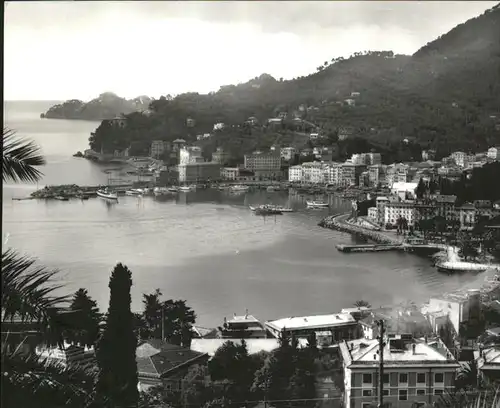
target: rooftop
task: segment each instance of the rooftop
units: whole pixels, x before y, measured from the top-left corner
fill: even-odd
[[[206,355],[202,353],[164,342],[160,340],[149,340],[139,345],[136,350],[136,358],[138,371],[139,375],[145,374],[161,376],[174,369],[191,361],[196,360]]]
[[[266,324],[272,328],[280,330],[285,329],[296,329],[319,328],[324,328],[355,323],[355,320],[351,314],[347,313],[337,313],[339,314],[321,315],[298,317],[292,317],[266,322]]]
[[[455,359],[440,340],[430,343],[426,343],[425,340],[411,338],[411,339],[404,341],[396,336],[392,339],[387,339],[384,351],[384,360],[386,367],[409,364],[414,365],[420,364],[431,365],[454,364],[458,367],[458,364]],[[377,339],[369,340],[359,339],[339,344],[342,357],[348,366],[355,365],[379,365],[379,360],[378,349],[379,345]]]
[[[260,321],[253,316],[254,315],[250,315],[246,314],[248,315],[239,315],[241,316],[234,315],[232,319],[228,319],[227,322],[228,323],[255,323]]]

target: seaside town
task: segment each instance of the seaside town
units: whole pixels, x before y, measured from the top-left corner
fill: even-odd
[[[180,7],[173,2],[52,2],[10,2],[6,12],[6,77],[2,158],[3,176],[1,352],[1,408],[500,408],[500,45],[499,39],[500,5],[437,2],[435,7],[418,2],[320,2],[279,4],[271,2],[186,2]]]

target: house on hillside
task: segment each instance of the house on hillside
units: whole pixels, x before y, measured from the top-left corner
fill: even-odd
[[[181,382],[191,366],[195,365],[206,364],[209,358],[208,354],[194,351],[190,349],[170,344],[160,340],[152,339],[144,342],[139,345],[136,350],[136,358],[138,373],[138,387],[142,392],[153,386],[163,384],[167,390],[176,391],[181,390]]]
[[[356,105],[356,101],[354,99],[350,98],[346,99],[345,98],[344,102],[346,105],[354,107]]]

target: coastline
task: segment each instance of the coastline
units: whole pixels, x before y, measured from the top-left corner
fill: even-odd
[[[370,230],[345,222],[351,213],[342,213],[326,217],[317,224],[324,228],[332,229],[343,232],[346,232],[366,238],[370,239],[377,243],[384,244],[390,244],[397,245],[402,243],[403,239],[398,237],[393,237],[381,231]]]

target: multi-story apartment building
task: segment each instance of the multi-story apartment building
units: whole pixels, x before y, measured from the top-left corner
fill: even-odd
[[[379,153],[375,153],[371,152],[366,154],[367,156],[366,163],[364,164],[371,165],[377,165],[381,164],[381,154]]]
[[[291,166],[288,171],[289,173],[289,181],[292,182],[302,182],[303,180],[303,173],[302,166],[300,165],[294,165],[296,166]]]
[[[377,224],[382,225],[384,225],[385,213],[385,206],[389,203],[389,199],[386,197],[380,196],[376,198],[376,207],[377,211],[376,220]]]
[[[221,165],[217,163],[209,162],[199,162],[197,163],[192,163],[180,164],[176,167],[178,168],[179,180],[180,183],[189,183],[207,181],[213,181],[220,180],[221,176]]]
[[[268,174],[270,175],[279,173],[281,169],[281,156],[279,151],[272,151],[267,153],[257,152],[244,156],[244,165],[245,169],[252,171],[256,173]]]
[[[384,407],[391,408],[422,408],[435,401],[448,391],[453,390],[456,371],[460,366],[444,344],[440,339],[432,340],[416,339],[411,335],[402,335],[388,334],[386,338],[383,354],[384,358],[384,372],[383,383]],[[344,341],[339,346],[343,362],[345,389],[343,405],[346,408],[370,408],[377,403],[379,388],[379,343],[377,339],[371,340],[361,339],[348,342]]]
[[[385,204],[384,213],[384,225],[391,224],[389,225],[395,226],[397,225],[397,221],[399,218],[403,218],[407,220],[408,226],[414,226],[416,221],[418,220],[417,216],[417,212],[415,206],[413,202],[389,202]]]
[[[151,142],[150,153],[151,157],[155,158],[159,158],[162,154],[169,150],[169,143],[165,141],[161,140],[155,140]]]
[[[294,159],[296,154],[298,153],[297,149],[296,149],[292,147],[283,147],[285,148],[281,148],[281,158],[286,161],[290,161]]]
[[[378,164],[376,165],[372,165],[368,167],[368,172],[369,186],[374,187],[375,187],[380,183],[384,184],[386,180],[385,178],[386,176],[386,170],[387,166],[383,166],[383,165]]]
[[[436,195],[431,198],[436,208],[436,215],[444,218],[448,221],[455,220],[457,216],[455,209],[455,205],[457,197],[453,195]]]
[[[263,338],[267,338],[267,332],[263,324],[253,316],[248,314],[248,312],[244,315],[235,315],[230,319],[224,318],[221,334],[222,338],[242,339]]]
[[[458,219],[460,223],[460,230],[472,230],[476,223],[476,209],[473,204],[468,203],[465,203],[455,209],[458,213]]]
[[[333,344],[345,340],[356,339],[360,337],[361,331],[357,321],[353,317],[350,313],[339,313],[330,315],[321,315],[298,317],[290,317],[272,321],[265,322],[265,327],[272,336],[278,337],[284,329],[291,335],[293,334],[297,339],[305,338],[306,339],[313,333],[323,338],[317,342],[320,344]]]
[[[338,184],[345,187],[349,186],[353,186],[356,185],[356,166],[352,164],[348,163],[344,163],[341,167],[340,175]]]
[[[463,168],[466,167],[466,159],[468,156],[465,152],[457,151],[458,152],[453,152],[450,156],[450,158],[454,161],[456,165]]]
[[[240,169],[237,167],[223,167],[225,168],[221,168],[221,178],[224,180],[238,180],[240,176]]]
[[[308,162],[302,164],[303,180],[304,182],[308,183],[321,184],[325,183],[325,164],[318,162]]]
[[[366,154],[364,153],[357,153],[359,154],[354,154],[351,156],[351,160],[352,164],[357,165],[361,165],[366,164]]]
[[[369,172],[367,171],[363,171],[359,176],[358,183],[359,187],[367,187],[370,185],[369,180]]]
[[[341,183],[342,171],[342,163],[340,163],[332,162],[328,164],[327,169],[327,174],[325,177],[326,182],[330,184],[336,185],[340,185]]]
[[[179,152],[179,164],[181,165],[197,163],[203,162],[204,160],[202,157],[202,152],[200,147],[194,146],[190,146],[192,147],[182,147]]]

